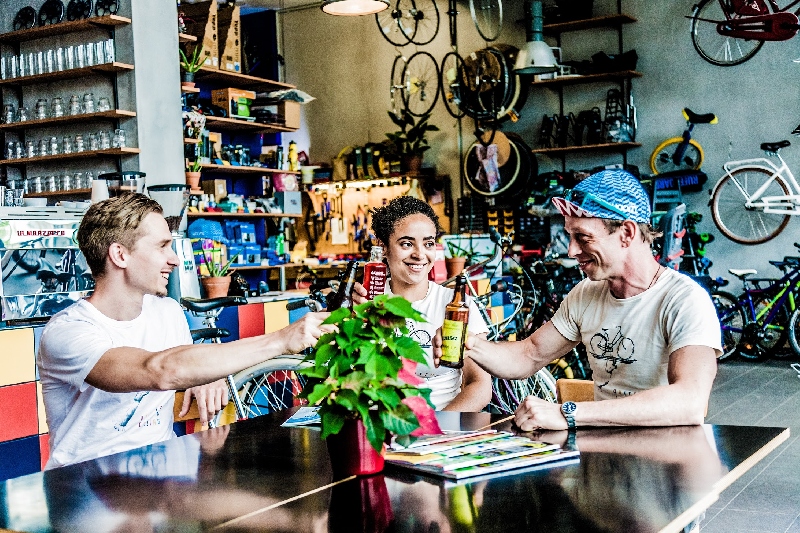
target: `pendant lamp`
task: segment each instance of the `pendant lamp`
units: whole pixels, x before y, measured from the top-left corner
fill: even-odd
[[[332,15],[351,16],[357,16],[374,14],[384,10],[389,7],[389,0],[325,0],[320,8],[326,13]]]
[[[551,49],[543,39],[543,13],[541,0],[526,0],[525,4],[526,44],[519,52],[513,70],[515,74],[522,75],[527,74],[531,75],[551,73],[558,70],[558,65],[555,57]]]

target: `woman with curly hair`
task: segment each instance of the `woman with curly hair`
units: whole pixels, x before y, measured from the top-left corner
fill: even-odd
[[[466,412],[482,410],[491,400],[491,377],[475,363],[466,358],[462,370],[434,366],[432,352],[432,340],[444,320],[446,306],[452,299],[454,290],[427,280],[436,256],[436,239],[440,231],[439,219],[429,204],[409,196],[402,196],[375,210],[372,217],[372,230],[382,247],[389,272],[386,293],[404,297],[426,318],[427,322],[407,321],[410,336],[418,341],[426,354],[427,365],[418,365],[417,375],[426,381],[425,387],[431,388],[431,399],[437,410],[450,410]],[[486,336],[488,329],[475,304],[470,301],[470,318],[468,327],[469,333]],[[362,296],[367,293],[359,285],[358,291]]]

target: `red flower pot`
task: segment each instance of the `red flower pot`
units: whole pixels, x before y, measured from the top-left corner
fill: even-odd
[[[351,419],[346,421],[344,425],[338,434],[328,436],[326,440],[333,471],[336,478],[342,478],[354,475],[368,475],[377,473],[382,471],[384,467],[384,459],[383,454],[385,447],[378,454],[372,446],[367,438],[365,427],[360,419],[355,420]]]

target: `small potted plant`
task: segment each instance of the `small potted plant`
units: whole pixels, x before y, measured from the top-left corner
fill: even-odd
[[[401,444],[409,444],[413,436],[440,433],[429,399],[430,390],[416,387],[423,383],[414,373],[417,364],[425,362],[424,352],[417,342],[408,336],[406,318],[422,321],[423,317],[403,297],[380,295],[352,309],[343,308],[333,312],[323,324],[334,324],[338,331],[321,336],[312,354],[305,358],[314,365],[298,371],[308,378],[300,396],[313,405],[318,405],[322,426],[321,438],[326,439],[334,472],[338,476],[373,474],[383,469],[383,449],[387,434],[393,434]]]
[[[190,162],[187,157],[185,160],[185,172],[186,184],[190,187],[190,191],[194,192],[199,190],[200,188],[201,170],[202,166],[199,159]]]
[[[449,255],[450,256],[445,258],[446,269],[448,278],[451,278],[461,273],[464,269],[468,260],[473,254],[471,248],[463,245],[459,239],[457,243],[451,240],[446,242]]]
[[[191,56],[189,56],[181,49],[179,49],[181,60],[180,64],[182,69],[182,76],[181,85],[185,87],[195,87],[195,73],[200,70],[204,63],[203,48],[202,46],[195,46]]]
[[[416,118],[406,110],[400,118],[391,112],[388,113],[393,123],[399,127],[400,131],[385,134],[394,146],[398,156],[400,157],[402,170],[409,173],[418,173],[421,167],[424,153],[430,149],[426,136],[428,132],[439,131],[438,127],[428,123],[431,116],[430,112]]]
[[[201,247],[203,254],[203,261],[200,266],[202,276],[200,280],[208,298],[227,297],[231,281],[231,277],[229,271],[231,265],[238,255],[237,253],[226,262],[221,261],[221,245],[217,242],[211,239],[203,239],[201,242]]]

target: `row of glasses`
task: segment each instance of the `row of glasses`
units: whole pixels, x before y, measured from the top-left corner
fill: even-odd
[[[36,101],[32,115],[27,107],[23,106],[17,110],[13,104],[4,104],[3,113],[0,119],[3,123],[25,122],[31,120],[41,120],[61,117],[67,115],[71,116],[89,113],[111,111],[111,104],[108,97],[100,97],[95,104],[94,93],[85,93],[82,98],[78,95],[71,95],[66,107],[62,97],[54,97],[48,106],[48,99],[41,98]]]
[[[126,139],[125,130],[117,129],[112,132],[105,130],[89,133],[85,138],[83,134],[69,135],[64,135],[60,140],[55,136],[41,138],[37,141],[27,140],[24,144],[20,141],[11,141],[6,144],[5,159],[10,160],[76,153],[126,147]]]
[[[59,47],[51,49],[28,52],[17,55],[4,56],[0,57],[0,79],[12,79],[63,71],[115,62],[115,51],[113,38],[102,41]]]
[[[51,175],[22,178],[7,178],[7,189],[20,189],[26,194],[30,194],[87,189],[91,189],[94,176],[92,171],[82,172],[66,173],[59,175]]]

